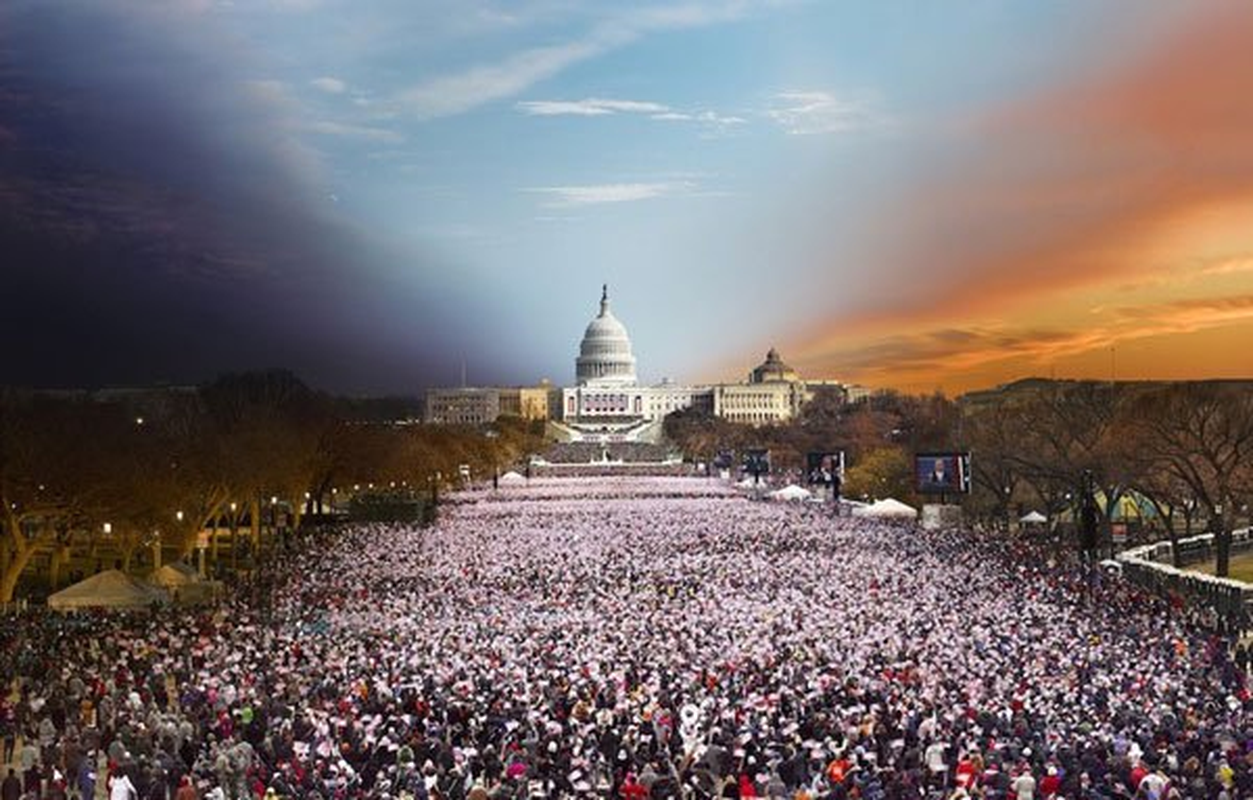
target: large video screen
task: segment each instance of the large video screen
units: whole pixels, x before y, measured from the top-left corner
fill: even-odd
[[[917,491],[921,494],[939,495],[968,493],[970,489],[970,453],[920,453],[915,456],[915,474]]]
[[[806,472],[807,482],[812,485],[830,485],[838,479],[843,481],[844,465],[844,455],[842,451],[832,452],[813,452],[807,453],[806,462]]]
[[[769,450],[761,449],[745,450],[743,461],[743,469],[747,474],[756,476],[765,475],[770,472],[770,455]]]

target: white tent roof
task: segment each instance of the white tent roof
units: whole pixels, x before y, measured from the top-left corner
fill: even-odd
[[[785,487],[770,493],[770,497],[774,499],[788,501],[795,501],[807,499],[811,497],[811,492],[795,484],[790,484]]]
[[[855,509],[853,513],[858,516],[881,518],[904,518],[913,519],[917,517],[917,510],[903,502],[890,498],[877,501],[866,507]]]
[[[109,570],[97,574],[50,596],[47,602],[49,608],[60,610],[95,607],[116,608],[148,608],[154,603],[163,603],[169,600],[164,590],[138,580],[117,570]]]
[[[525,480],[524,476],[515,471],[509,471],[499,477],[500,482],[516,482]]]
[[[183,586],[190,583],[198,583],[204,580],[195,569],[185,564],[179,563],[163,564],[163,566],[148,576],[148,582],[162,587],[171,588]]]
[[[1046,523],[1048,519],[1044,515],[1037,511],[1034,510],[1022,516],[1019,521],[1023,523]]]

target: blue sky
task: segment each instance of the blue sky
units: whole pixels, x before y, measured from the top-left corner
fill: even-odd
[[[14,36],[7,56],[49,92],[82,82],[91,93],[159,95],[158,111],[132,117],[187,119],[169,134],[204,141],[214,179],[296,209],[324,244],[311,257],[344,293],[308,289],[301,269],[291,265],[274,288],[280,295],[319,294],[319,316],[339,321],[314,337],[321,348],[342,337],[391,354],[357,370],[336,370],[292,345],[296,365],[339,387],[401,390],[454,381],[463,357],[475,382],[570,381],[578,339],[607,281],[619,315],[632,332],[643,379],[704,380],[739,376],[775,344],[812,376],[887,381],[837,339],[842,326],[861,331],[867,319],[904,314],[956,289],[979,292],[979,275],[896,252],[902,241],[926,241],[925,253],[982,225],[973,212],[937,236],[930,213],[966,172],[979,173],[985,146],[1006,164],[1082,161],[1071,147],[1061,156],[1038,144],[1018,152],[1010,140],[1033,138],[1019,129],[990,141],[988,130],[1040,98],[1086,86],[1160,45],[1208,4],[1054,2],[874,3],[719,0],[674,3],[273,0],[185,3],[15,4],[8,20],[45,33],[48,49],[82,61],[80,70],[27,56]],[[132,168],[157,185],[183,180],[195,198],[208,193],[204,176],[174,180],[146,165]],[[306,233],[252,255],[263,264],[280,251],[290,263]],[[861,343],[888,358],[893,330]],[[94,158],[127,173],[115,151]],[[214,200],[249,217],[249,204]],[[94,24],[122,36],[88,36]],[[180,155],[166,173],[189,169]]]

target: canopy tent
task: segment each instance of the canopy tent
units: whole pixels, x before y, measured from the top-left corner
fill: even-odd
[[[799,501],[808,499],[813,495],[810,491],[795,484],[790,484],[785,487],[770,493],[772,499],[784,501]]]
[[[182,563],[167,563],[148,576],[148,582],[155,585],[168,589],[184,586],[188,584],[202,581],[203,579],[193,567]]]
[[[886,519],[916,519],[918,513],[916,509],[900,501],[890,498],[877,501],[865,507],[854,509],[854,515],[866,517]]]
[[[1019,520],[1020,523],[1031,524],[1043,524],[1047,522],[1047,517],[1037,511],[1034,510],[1022,516]]]
[[[129,576],[118,570],[108,570],[92,576],[50,596],[47,601],[48,607],[57,610],[69,610],[95,607],[121,609],[137,609],[150,607],[155,603],[166,603],[169,599],[168,594],[161,588]]]
[[[499,477],[499,483],[513,483],[525,481],[524,476],[515,471],[509,471]]]
[[[222,584],[217,581],[206,580],[191,566],[181,563],[165,564],[148,576],[148,582],[167,591],[175,601],[187,603],[211,602],[222,590]]]

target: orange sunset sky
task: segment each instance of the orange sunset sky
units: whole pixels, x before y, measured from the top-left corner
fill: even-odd
[[[1122,52],[1099,59],[1091,71],[979,112],[972,123],[957,125],[936,145],[940,166],[902,191],[882,211],[890,226],[868,250],[866,258],[898,282],[901,292],[869,309],[814,324],[785,345],[794,362],[805,374],[832,374],[874,386],[955,393],[1028,376],[1179,379],[1253,376],[1253,4],[1198,4]]]

